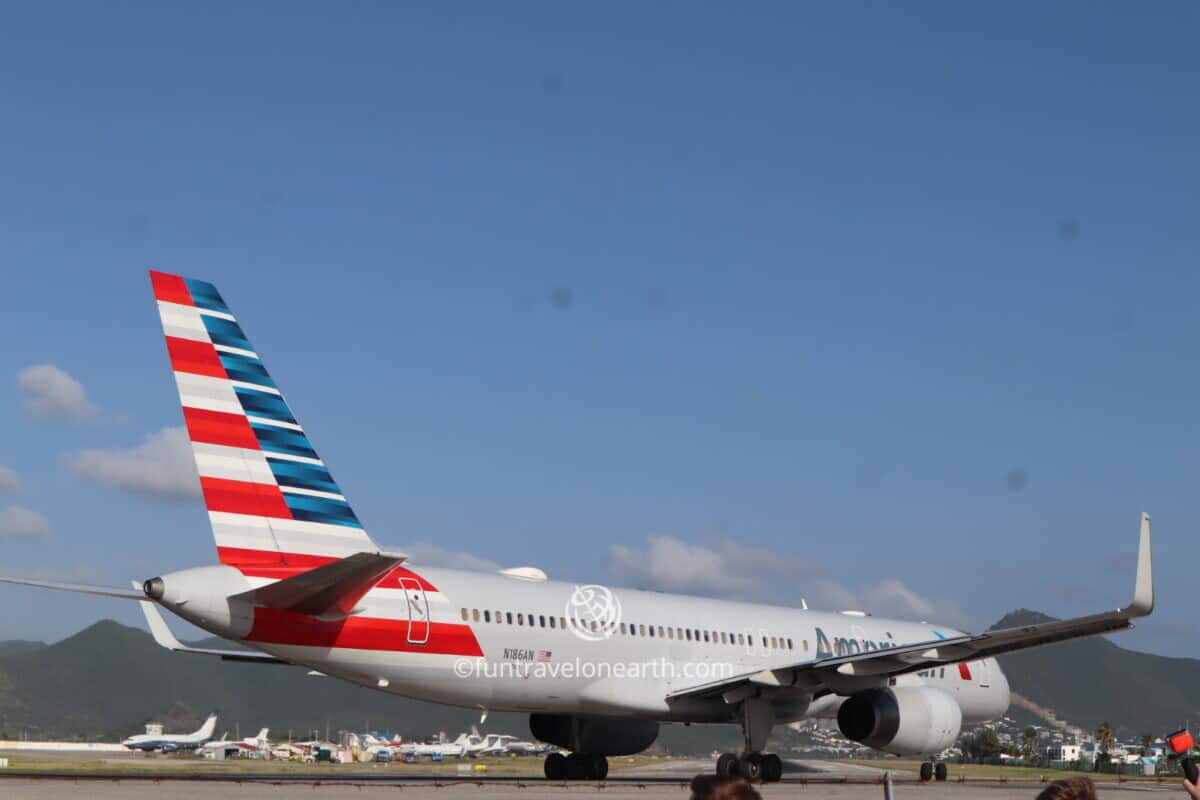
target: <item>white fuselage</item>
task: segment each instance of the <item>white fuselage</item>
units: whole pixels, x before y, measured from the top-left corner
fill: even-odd
[[[888,619],[626,589],[613,590],[621,609],[621,624],[608,636],[588,641],[564,625],[577,585],[562,582],[523,579],[501,574],[411,566],[415,580],[401,581],[396,588],[373,588],[359,603],[354,624],[369,634],[316,644],[278,624],[269,630],[255,621],[252,608],[222,616],[197,612],[198,604],[181,596],[163,598],[163,604],[201,627],[318,671],[399,695],[482,710],[606,715],[680,722],[736,722],[735,711],[721,697],[669,699],[671,693],[736,675],[791,666],[826,657],[957,636],[960,632],[947,627]],[[955,698],[965,723],[998,718],[1009,706],[1009,684],[993,658],[960,666],[954,664],[897,677],[896,685],[925,685],[942,689]],[[843,697],[782,688],[772,691],[776,722],[835,715]],[[269,579],[240,577],[250,589],[270,583]],[[223,580],[222,598],[231,584]]]

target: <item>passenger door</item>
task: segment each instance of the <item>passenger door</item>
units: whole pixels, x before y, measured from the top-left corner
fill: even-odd
[[[422,645],[428,643],[430,632],[430,625],[428,603],[425,593],[419,581],[410,577],[401,577],[399,581],[405,593],[408,612],[408,623],[407,640],[409,644]]]

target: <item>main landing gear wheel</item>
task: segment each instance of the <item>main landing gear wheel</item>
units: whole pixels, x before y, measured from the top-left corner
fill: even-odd
[[[919,777],[922,782],[928,782],[933,778],[934,766],[931,762],[923,762],[920,766],[919,773]]]
[[[762,770],[761,777],[764,782],[777,782],[781,780],[783,768],[782,760],[777,754],[765,754],[762,760]]]
[[[573,753],[565,757],[555,753],[548,755],[545,764],[545,775],[549,779],[584,780],[604,780],[608,773],[608,763],[607,758],[601,755],[582,753]],[[561,761],[555,759],[552,765],[552,756],[557,756]],[[558,772],[558,764],[561,764],[561,772]]]
[[[563,754],[556,752],[552,752],[547,755],[544,761],[544,771],[545,777],[549,780],[561,780],[565,777],[566,771],[566,758]]]
[[[936,781],[943,782],[947,780],[948,776],[948,770],[947,765],[943,762],[937,762],[934,767],[934,777]]]
[[[732,753],[723,753],[718,758],[716,764],[716,774],[721,777],[737,777],[738,758],[736,754]]]
[[[750,752],[742,755],[737,764],[737,770],[738,776],[750,781],[758,780],[762,777],[763,763],[763,756],[759,753]]]

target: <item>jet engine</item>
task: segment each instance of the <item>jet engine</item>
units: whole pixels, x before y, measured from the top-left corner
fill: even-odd
[[[555,714],[530,714],[530,732],[536,739],[571,751],[607,756],[631,755],[641,752],[650,746],[657,738],[659,727],[656,721],[599,717],[589,717]]]
[[[941,690],[928,687],[898,687],[885,689],[872,689],[853,695],[844,701],[838,712],[839,729],[848,739],[885,752],[898,755],[929,755],[938,753],[952,745],[959,736],[962,720],[961,708],[951,695]]]

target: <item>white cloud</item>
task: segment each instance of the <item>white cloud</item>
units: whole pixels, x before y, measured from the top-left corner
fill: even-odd
[[[802,599],[812,608],[826,610],[861,610],[881,616],[939,623],[964,627],[967,619],[961,608],[953,602],[928,598],[913,591],[898,579],[889,578],[853,587],[827,577],[828,571],[815,563],[785,556],[771,550],[751,546],[726,538],[707,544],[691,544],[671,535],[648,535],[645,549],[617,545],[611,548],[610,573],[620,581],[639,588],[768,602],[784,605],[799,605]]]
[[[81,419],[93,416],[97,411],[89,401],[81,383],[59,367],[48,364],[29,366],[18,373],[18,385],[24,398],[28,413],[38,419],[62,418]]]
[[[29,509],[19,506],[10,506],[0,511],[0,539],[7,538],[47,538],[50,534],[50,527],[46,518],[42,515]]]
[[[75,475],[85,481],[134,493],[169,499],[189,499],[200,496],[199,481],[189,440],[185,427],[167,427],[147,436],[142,444],[131,448],[85,449],[67,459],[68,466]]]
[[[0,494],[6,494],[19,492],[24,489],[24,483],[16,472],[12,469],[6,466],[0,465]]]
[[[677,592],[727,597],[760,598],[769,579],[786,577],[797,578],[812,577],[823,572],[811,563],[781,556],[770,550],[748,546],[723,537],[708,545],[692,544],[670,535],[650,534],[645,550],[617,544],[612,546],[610,553],[610,572],[616,577],[635,586]]]
[[[443,567],[481,571],[497,571],[500,567],[495,563],[468,553],[459,551],[450,551],[428,542],[419,542],[408,546],[399,548],[400,552],[407,554],[412,562],[417,565],[438,566]]]

